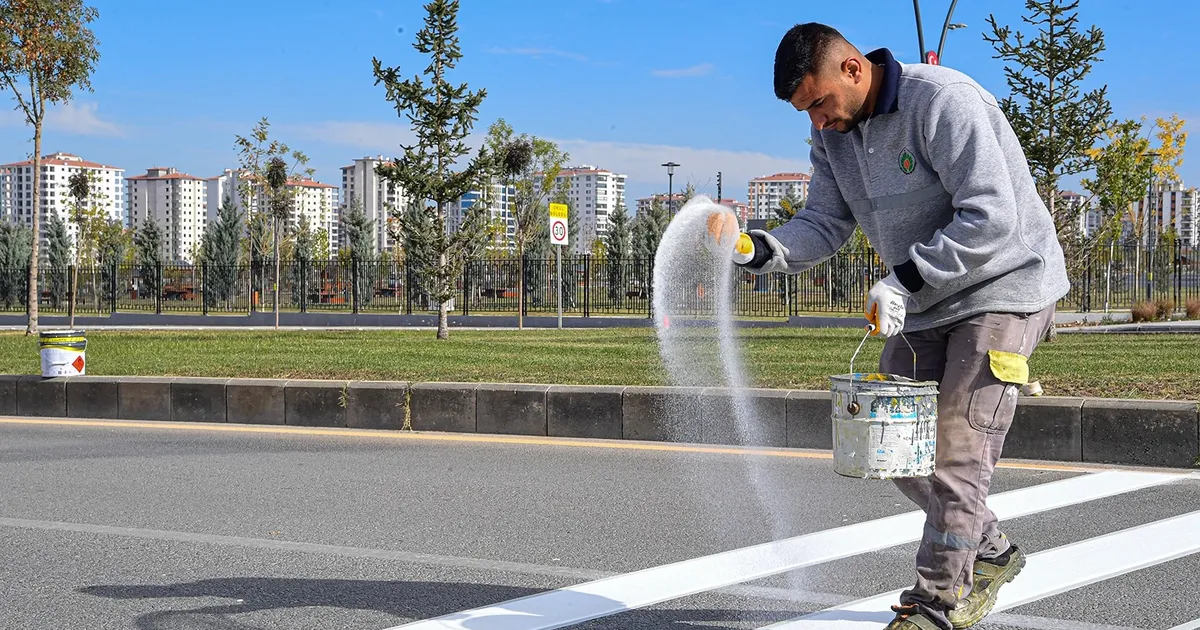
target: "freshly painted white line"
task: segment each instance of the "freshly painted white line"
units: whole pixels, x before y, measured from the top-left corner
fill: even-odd
[[[1030,555],[1026,566],[1018,578],[1001,589],[994,611],[999,612],[1141,569],[1200,552],[1200,510],[1179,516],[1131,528]],[[765,630],[880,630],[895,617],[889,607],[897,603],[904,588],[894,591],[769,626]]]
[[[1168,630],[1200,630],[1200,619],[1198,619],[1193,621],[1182,624]]]
[[[548,630],[792,570],[916,541],[921,536],[925,515],[916,511],[660,566],[416,622],[387,629],[430,630]],[[1182,475],[1127,471],[1104,471],[998,494],[989,499],[989,505],[1000,519],[1009,519],[1155,486],[1180,479]]]

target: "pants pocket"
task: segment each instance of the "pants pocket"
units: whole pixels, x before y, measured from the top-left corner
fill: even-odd
[[[1016,407],[1020,385],[1027,383],[1029,375],[1027,358],[1022,354],[991,350],[988,354],[988,369],[981,372],[972,395],[967,415],[969,425],[975,430],[990,434],[1005,434],[1010,427]]]

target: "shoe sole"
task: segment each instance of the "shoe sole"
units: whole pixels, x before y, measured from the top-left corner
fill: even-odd
[[[953,625],[954,630],[964,630],[980,623],[991,613],[995,605],[998,594],[999,588],[1005,584],[1010,583],[1021,573],[1026,563],[1023,556],[1021,563],[1017,566],[1015,571],[1008,575],[996,589],[997,597],[989,598],[986,608],[981,609],[977,619],[963,625]]]

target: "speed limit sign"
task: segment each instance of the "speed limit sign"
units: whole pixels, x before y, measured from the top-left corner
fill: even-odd
[[[569,212],[566,204],[556,203],[549,204],[550,228],[551,243],[555,245],[568,245],[568,216]]]

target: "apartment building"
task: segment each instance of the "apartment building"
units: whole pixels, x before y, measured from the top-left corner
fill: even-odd
[[[338,224],[354,202],[360,203],[367,218],[373,221],[376,234],[375,243],[376,252],[391,250],[395,245],[388,230],[390,213],[394,210],[402,211],[410,200],[403,189],[378,176],[375,171],[376,167],[388,161],[383,155],[373,157],[368,156],[354,160],[354,163],[341,169],[342,177],[340,200],[338,207]],[[345,241],[344,231],[339,231],[340,237],[337,242],[343,247],[349,245]]]
[[[150,167],[145,174],[127,178],[127,214],[131,228],[140,229],[147,216],[156,222],[163,235],[163,255],[166,261],[197,262],[208,217],[208,207],[207,180],[180,172],[172,167]]]
[[[293,206],[288,229],[295,229],[299,224],[300,216],[307,216],[310,228],[314,232],[324,228],[329,234],[329,249],[331,256],[336,254],[340,240],[340,228],[337,186],[322,183],[307,177],[289,180],[287,187],[293,198]],[[207,220],[214,223],[218,217],[218,212],[227,197],[241,215],[244,223],[247,217],[265,207],[261,194],[261,186],[254,186],[250,191],[249,200],[243,199],[243,183],[248,182],[248,173],[239,169],[225,169],[221,175],[206,180],[208,207]]]
[[[310,230],[316,232],[322,229],[326,230],[329,238],[328,243],[330,255],[334,256],[337,251],[340,224],[338,212],[337,186],[316,181],[310,178],[303,177],[288,182],[288,189],[293,195],[293,208],[289,229],[296,229],[302,216],[307,218]]]
[[[515,238],[517,225],[512,206],[516,192],[516,187],[506,186],[502,183],[492,183],[487,189],[486,196],[483,190],[474,190],[467,193],[460,198],[448,217],[450,231],[457,230],[464,218],[466,212],[477,210],[476,204],[485,204],[489,212],[489,220],[499,228],[493,243],[489,245],[489,249],[510,249],[515,247]]]
[[[764,220],[772,218],[782,199],[790,195],[797,199],[806,199],[811,178],[807,173],[778,173],[753,179],[748,183],[748,203],[750,210],[751,219]]]
[[[1181,245],[1193,247],[1200,245],[1195,219],[1200,203],[1196,189],[1186,187],[1182,181],[1157,181],[1149,188],[1148,193],[1132,205],[1131,214],[1124,219],[1126,236],[1131,234],[1133,226],[1131,222],[1134,218],[1141,223],[1141,232],[1143,245],[1152,245],[1159,241],[1161,235],[1169,230],[1173,230],[1178,241]]]
[[[87,173],[91,182],[91,202],[102,209],[110,219],[128,225],[124,201],[124,169],[115,166],[91,162],[73,154],[58,152],[43,157],[41,163],[39,225],[40,238],[45,239],[46,224],[51,212],[57,213],[67,225],[68,233],[73,243],[77,235],[77,228],[70,220],[70,211],[73,201],[70,196],[69,178],[78,171]],[[7,220],[32,224],[33,208],[33,160],[0,165],[0,214]]]
[[[582,165],[562,169],[554,181],[556,189],[561,187],[574,207],[580,223],[577,242],[570,247],[576,252],[585,252],[589,250],[593,241],[602,238],[607,234],[609,214],[625,201],[626,175],[589,165]]]
[[[636,199],[636,206],[635,217],[640,216],[649,212],[652,206],[656,201],[669,213],[673,211],[677,212],[685,203],[683,193],[672,193],[669,198],[667,194],[655,194],[649,197]]]

